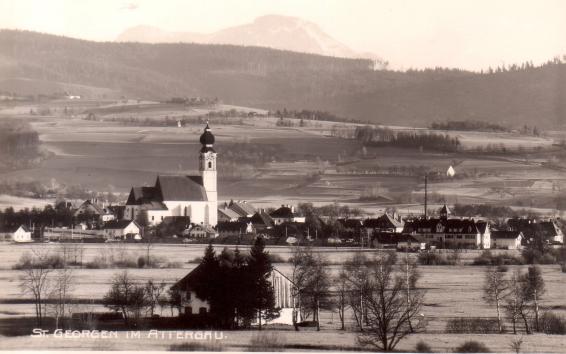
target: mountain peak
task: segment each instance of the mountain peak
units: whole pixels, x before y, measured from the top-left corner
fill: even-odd
[[[317,24],[295,17],[272,14],[256,17],[253,22],[220,30],[209,34],[185,32],[169,32],[152,26],[140,25],[127,29],[118,36],[116,41],[125,42],[144,42],[149,43],[170,42],[187,42],[211,44],[225,44],[267,47],[276,49],[338,57],[355,58],[363,57],[376,59],[376,55],[361,55],[344,44],[333,38],[322,30]]]

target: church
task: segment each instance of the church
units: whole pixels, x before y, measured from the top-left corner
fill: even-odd
[[[150,187],[132,187],[126,204],[123,218],[129,220],[135,220],[141,212],[146,212],[148,225],[157,225],[167,217],[185,216],[190,218],[190,223],[199,224],[215,227],[217,223],[217,180],[216,159],[217,155],[213,147],[215,139],[208,124],[199,139],[202,146],[199,155],[199,175],[194,176],[182,175],[159,175],[156,180],[155,185]]]

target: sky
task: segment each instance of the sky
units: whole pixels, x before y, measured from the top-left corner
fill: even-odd
[[[151,25],[165,30],[208,33],[232,26],[248,23],[263,15],[274,14],[298,17],[317,24],[331,36],[358,52],[371,52],[390,62],[392,68],[403,69],[441,66],[477,70],[532,60],[536,64],[566,54],[566,1],[560,0],[313,0],[58,0],[0,0],[0,28],[24,29],[98,41],[112,41],[125,29],[139,25]]]

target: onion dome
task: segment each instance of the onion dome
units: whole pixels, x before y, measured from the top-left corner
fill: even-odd
[[[205,129],[203,134],[200,137],[200,142],[202,145],[209,146],[211,147],[214,143],[215,142],[215,138],[213,134],[212,135],[211,130],[207,122],[207,125]]]
[[[211,132],[211,130],[207,122],[207,125],[203,133],[200,137],[200,142],[203,146],[202,145],[201,153],[210,152],[215,152],[213,148],[213,145],[215,141],[215,137],[214,136]]]

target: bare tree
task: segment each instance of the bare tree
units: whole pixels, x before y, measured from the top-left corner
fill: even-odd
[[[501,311],[501,307],[503,301],[507,295],[506,291],[507,291],[509,285],[507,280],[505,278],[505,274],[497,269],[496,267],[488,267],[485,272],[484,289],[484,294],[483,299],[488,303],[496,306],[498,325],[498,329],[501,334],[503,330]]]
[[[149,312],[151,317],[153,317],[156,306],[160,306],[163,302],[163,297],[165,290],[167,284],[163,281],[158,284],[149,279],[145,286],[145,291]]]
[[[541,298],[545,291],[545,286],[540,267],[533,265],[528,267],[527,273],[521,276],[521,283],[523,286],[523,295],[526,301],[532,301],[535,318],[535,329],[538,333],[539,329],[539,302]]]
[[[297,299],[297,304],[294,304],[293,315],[293,324],[296,331],[300,330],[297,324],[299,319],[298,316],[299,313],[303,313],[303,306],[301,302],[301,293],[305,287],[306,279],[306,274],[302,270],[305,259],[312,257],[312,251],[310,247],[304,247],[299,245],[293,248],[293,256],[291,257],[292,269],[292,281],[294,285],[291,290],[293,298]]]
[[[407,306],[410,307],[411,305],[412,298],[411,294],[414,289],[416,289],[416,285],[421,275],[420,274],[417,263],[409,258],[408,252],[406,252],[400,270],[403,275],[405,291],[405,297],[407,302]],[[411,319],[409,319],[409,327],[412,333],[414,330],[412,324]]]
[[[505,299],[504,309],[512,323],[513,327],[513,333],[517,334],[517,324],[520,319],[522,319],[524,323],[526,334],[530,333],[528,305],[524,295],[523,285],[521,283],[521,276],[518,271],[513,274],[509,282],[508,290],[509,292]]]
[[[114,275],[112,282],[111,288],[108,293],[104,296],[103,301],[105,306],[115,311],[119,311],[123,314],[125,323],[127,325],[131,324],[130,320],[133,318],[133,324],[136,324],[141,314],[141,312],[147,305],[144,287],[136,284],[126,271]]]
[[[345,312],[348,305],[349,296],[350,288],[350,282],[348,278],[348,274],[343,269],[338,275],[335,280],[336,294],[335,300],[336,304],[336,309],[338,313],[340,319],[341,325],[341,330],[345,330]]]
[[[324,265],[324,259],[319,256],[314,256],[311,251],[308,249],[302,251],[300,257],[296,259],[296,268],[293,275],[299,290],[299,296],[301,305],[306,309],[305,313],[312,313],[313,317],[317,325],[317,331],[320,331],[320,320],[319,315],[321,306],[328,307],[331,305],[329,298],[330,277]]]
[[[50,311],[53,315],[55,319],[55,326],[58,330],[61,321],[65,318],[70,309],[67,305],[69,301],[69,295],[72,290],[73,284],[73,277],[72,270],[68,268],[64,268],[56,271],[51,280],[52,285],[49,297],[52,302],[49,307]]]
[[[45,309],[45,301],[49,293],[50,283],[49,275],[53,270],[49,268],[48,263],[49,252],[45,250],[33,249],[30,258],[26,263],[23,269],[23,274],[20,279],[20,288],[24,294],[30,294],[34,297],[35,310],[37,323],[40,327],[42,325]]]
[[[356,322],[360,331],[363,331],[364,326],[364,322],[367,322],[365,300],[368,294],[369,288],[369,276],[370,272],[369,267],[371,263],[364,255],[356,254],[353,258],[344,263],[344,271],[349,281],[349,305],[353,312],[354,319]]]
[[[424,291],[416,288],[411,290],[409,302],[406,298],[406,283],[402,274],[398,274],[388,255],[375,260],[377,261],[370,266],[369,287],[365,301],[367,312],[368,323],[365,331],[358,335],[358,340],[361,345],[370,346],[383,351],[393,351],[400,340],[412,333],[424,329],[425,323],[420,312],[423,303]]]

